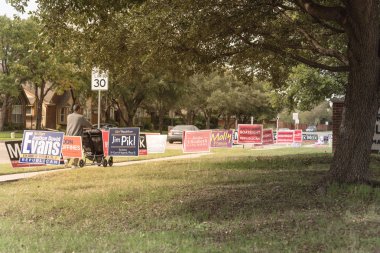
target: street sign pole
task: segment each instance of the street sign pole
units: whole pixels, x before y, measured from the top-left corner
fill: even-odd
[[[101,109],[101,90],[99,90],[98,93],[98,129],[100,129],[100,125]]]
[[[93,68],[92,72],[91,89],[94,91],[98,90],[98,129],[100,129],[101,111],[101,90],[103,90],[107,91],[108,89],[108,72],[106,71],[102,71],[97,68]]]

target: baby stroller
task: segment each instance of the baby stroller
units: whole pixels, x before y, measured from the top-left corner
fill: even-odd
[[[112,166],[113,164],[113,157],[109,157],[108,161],[104,155],[103,148],[102,132],[98,129],[90,129],[88,130],[84,130],[83,132],[82,139],[82,143],[84,155],[84,161],[82,158],[79,162],[79,166],[82,167],[86,164],[86,159],[90,160],[92,165],[96,164],[99,166],[104,165],[102,166],[107,167],[107,165]]]

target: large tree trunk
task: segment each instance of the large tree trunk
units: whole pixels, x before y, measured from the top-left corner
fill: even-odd
[[[186,121],[188,125],[193,125],[194,123],[195,114],[194,110],[188,110],[187,113],[186,117]]]
[[[128,127],[132,127],[133,125],[133,119],[135,114],[133,114],[128,112],[127,116],[127,120],[126,125]]]
[[[145,95],[140,93],[138,93],[134,95],[134,96],[131,100],[127,100],[127,98],[122,96],[121,99],[125,108],[126,108],[127,114],[127,116],[126,121],[124,117],[123,119],[125,122],[126,126],[130,127],[133,126],[133,119],[135,115],[138,108],[144,99],[145,97]]]
[[[206,110],[204,110],[205,122],[205,127],[206,129],[210,129],[211,125],[211,110],[204,109]]]
[[[228,113],[226,116],[225,114],[224,121],[224,129],[229,129],[230,127],[230,121],[231,117]]]
[[[164,111],[165,110],[161,109],[159,111],[159,131],[161,135],[163,131],[164,117]]]
[[[37,108],[36,123],[36,130],[38,130],[42,129],[42,101],[44,100],[38,99],[37,98],[36,104]]]
[[[371,147],[377,112],[379,106],[378,102],[379,86],[379,59],[378,55],[379,43],[378,10],[377,1],[348,1],[347,7],[348,17],[346,26],[349,42],[348,53],[350,70],[345,100],[345,107],[339,135],[339,139],[332,164],[329,172],[329,176],[332,181],[344,183],[359,183],[368,182],[369,176],[369,167]]]

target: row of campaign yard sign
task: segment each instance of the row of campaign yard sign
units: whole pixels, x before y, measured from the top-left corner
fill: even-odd
[[[82,136],[67,136],[62,132],[24,130],[23,141],[13,141],[5,143],[13,167],[26,167],[45,164],[50,165],[57,165],[61,164],[63,159],[72,158],[83,158],[83,146],[89,145],[82,141]],[[112,128],[108,131],[102,131],[101,135],[102,141],[100,144],[95,142],[90,145],[102,145],[103,156],[133,156],[146,155],[154,153],[164,153],[166,148],[167,135],[140,133],[140,128]],[[235,134],[234,130],[202,130],[198,131],[184,131],[182,148],[184,153],[210,152],[210,148],[232,148],[234,141]],[[274,137],[272,129],[263,129],[263,125],[256,124],[252,125],[244,124],[239,124],[237,132],[237,144],[258,144],[263,145],[274,144]],[[277,131],[277,143],[285,144],[298,143],[302,143],[302,130]],[[86,149],[91,151],[91,146]]]

